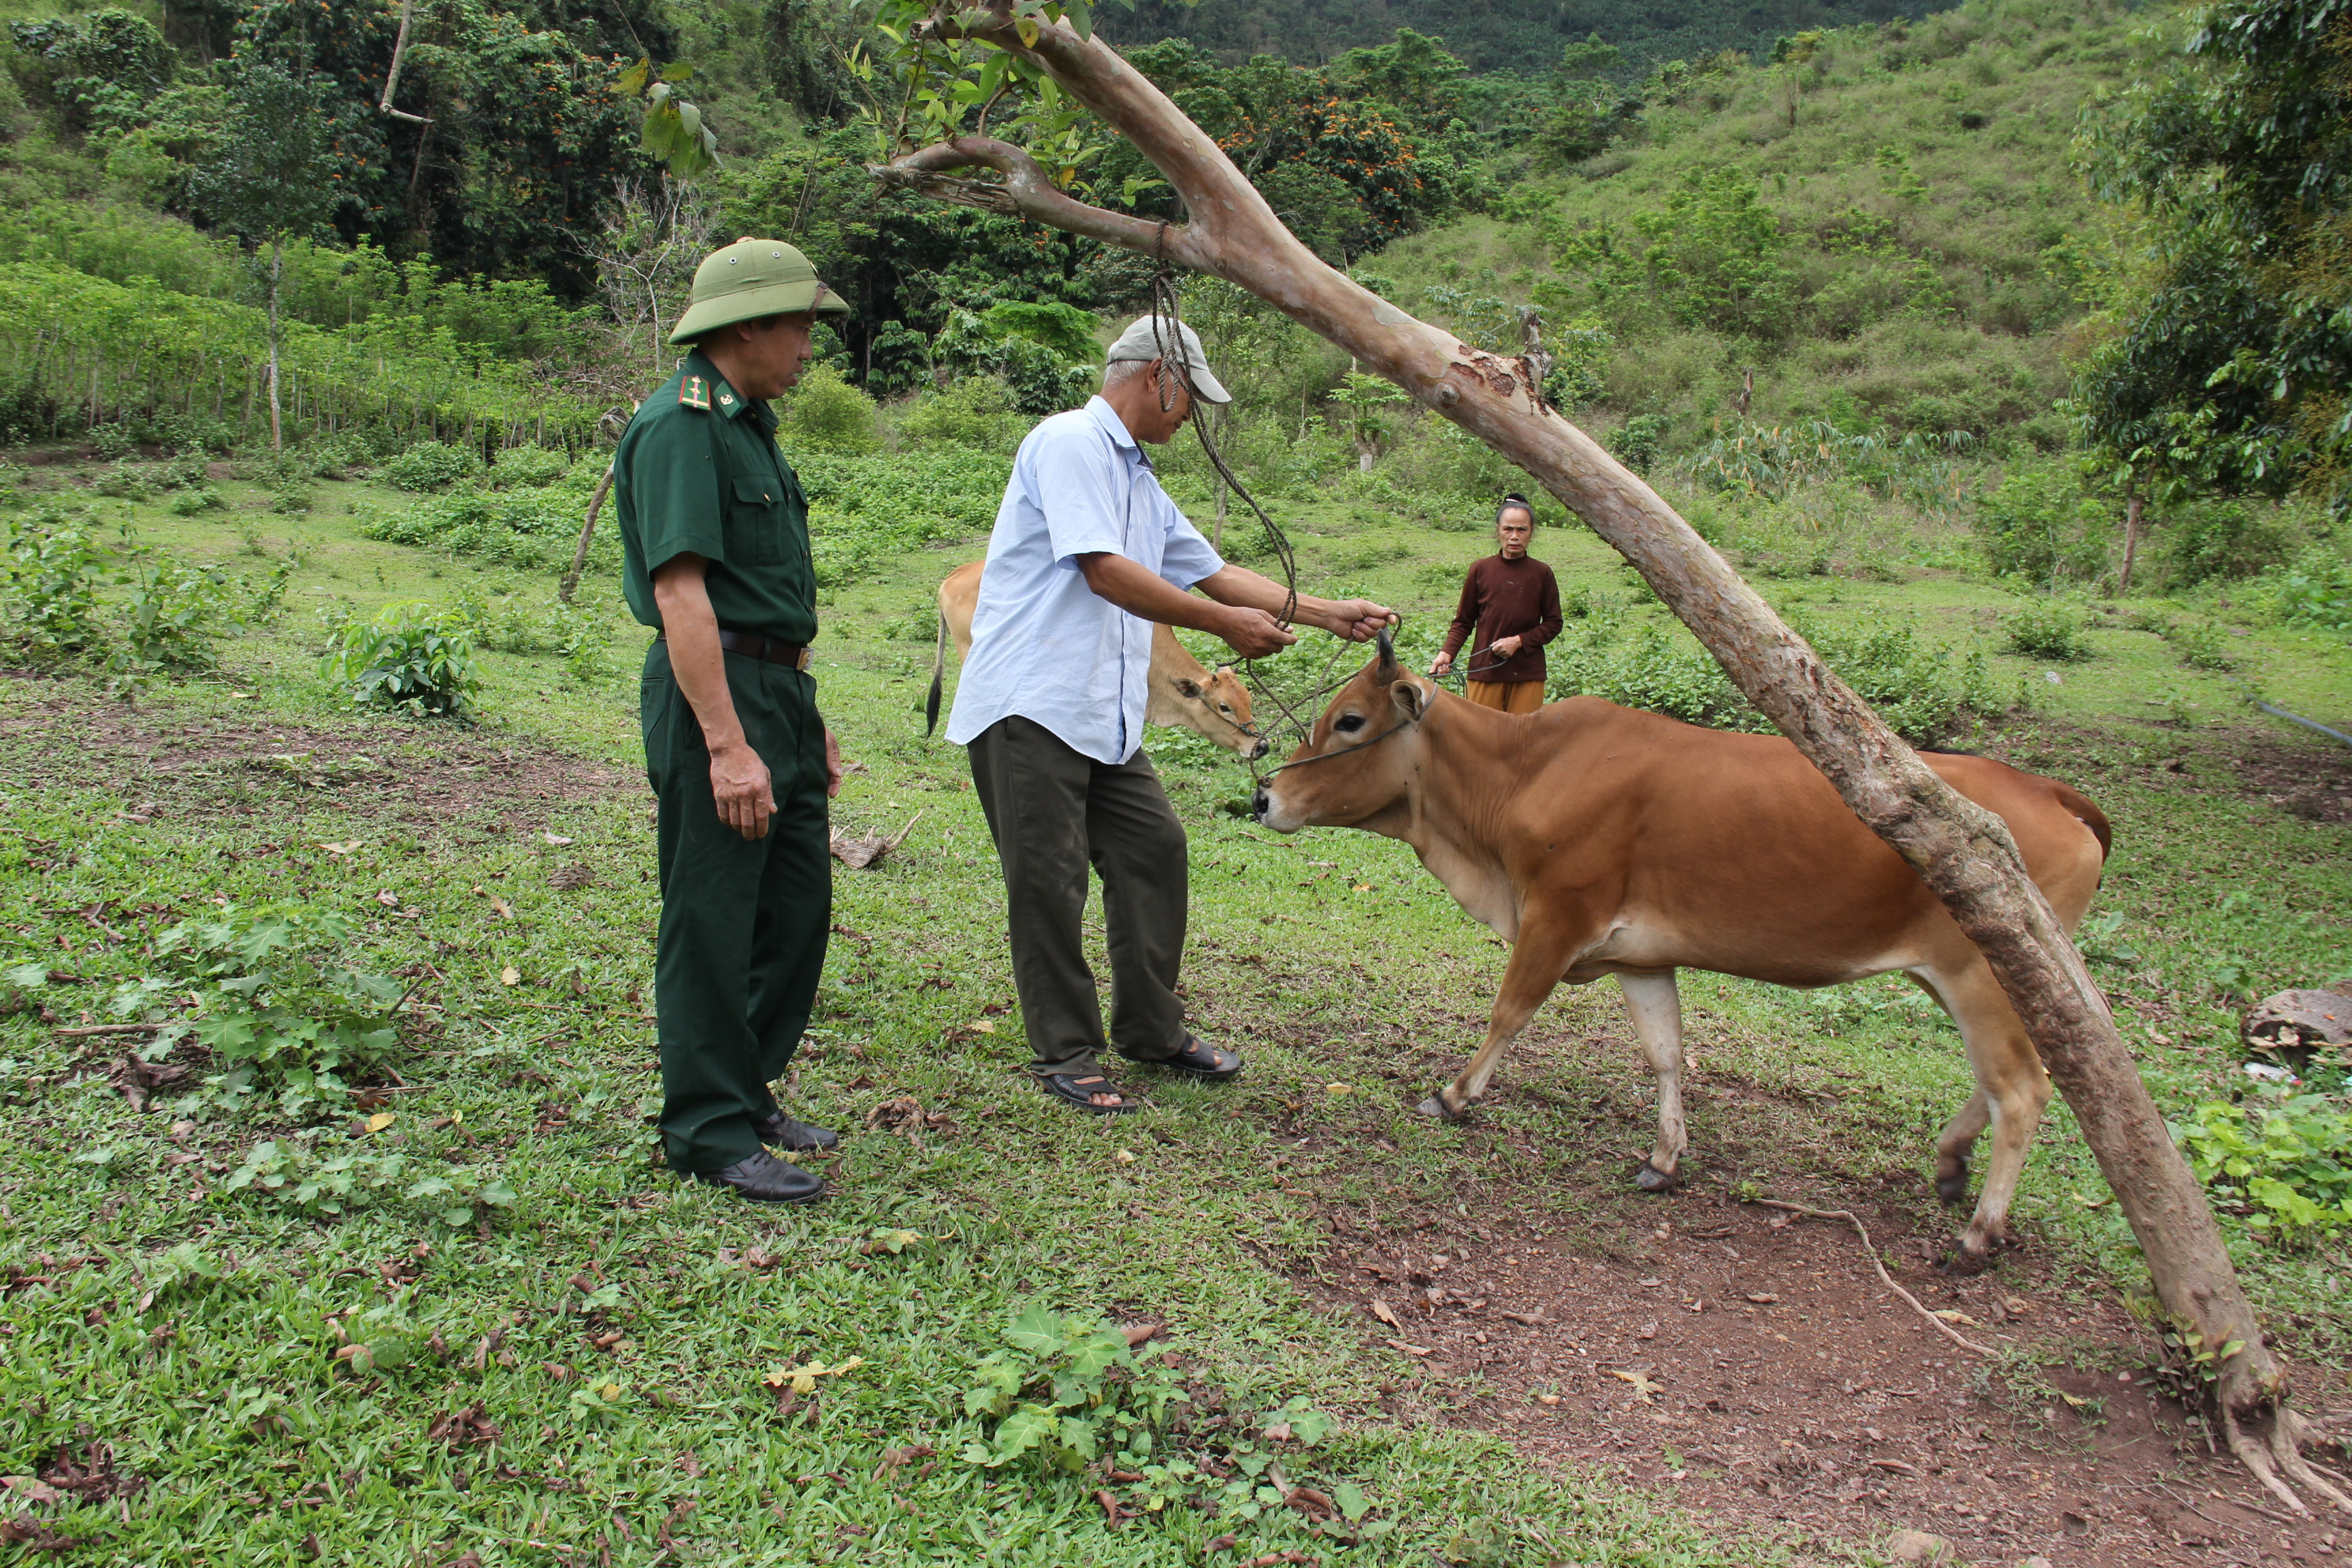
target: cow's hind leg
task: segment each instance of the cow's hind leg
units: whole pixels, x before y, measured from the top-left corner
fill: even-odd
[[[1490,1015],[1489,1031],[1478,1052],[1454,1080],[1419,1104],[1422,1114],[1456,1120],[1485,1094],[1503,1053],[1565,973],[1571,943],[1523,925]]]
[[[1658,1133],[1655,1148],[1634,1174],[1637,1184],[1648,1191],[1665,1191],[1677,1178],[1679,1160],[1688,1145],[1680,1089],[1684,1061],[1678,987],[1674,971],[1654,974],[1618,973],[1617,978],[1636,1033],[1656,1078]]]
[[[1937,1139],[1938,1194],[1965,1193],[1968,1152],[1978,1135],[1990,1124],[1993,1142],[1977,1206],[1958,1240],[1963,1263],[1981,1263],[2005,1240],[2007,1217],[2033,1135],[2053,1089],[2024,1027],[1981,955],[1971,949],[1948,964],[1932,965],[1925,977],[1962,1033],[1977,1087],[1969,1100]]]

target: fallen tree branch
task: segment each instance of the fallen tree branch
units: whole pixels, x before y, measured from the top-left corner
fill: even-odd
[[[1892,1279],[1878,1256],[1864,1226],[1851,1211],[1818,1209],[1777,1200],[1757,1199],[1756,1204],[1805,1216],[1843,1221],[1854,1227],[1867,1256],[1882,1282],[1912,1307],[1927,1323],[1961,1348],[1978,1355],[1995,1356],[1999,1352],[1967,1340]]]

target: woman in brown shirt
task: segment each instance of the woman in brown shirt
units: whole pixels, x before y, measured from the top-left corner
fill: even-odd
[[[1466,665],[1465,693],[1474,703],[1516,714],[1533,712],[1544,703],[1546,664],[1541,648],[1561,630],[1562,617],[1557,583],[1550,567],[1527,554],[1533,530],[1532,510],[1526,499],[1513,493],[1505,498],[1496,517],[1497,554],[1479,560],[1469,570],[1443,649],[1430,668],[1433,676],[1446,675],[1475,625],[1481,638]]]

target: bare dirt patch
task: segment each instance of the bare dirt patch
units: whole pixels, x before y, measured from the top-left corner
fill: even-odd
[[[644,775],[635,769],[556,752],[485,729],[378,720],[312,726],[196,714],[183,709],[134,709],[74,684],[14,674],[0,678],[0,771],[18,788],[102,786],[121,793],[128,816],[218,819],[328,807],[340,814],[428,828],[466,820],[509,830],[545,824],[551,808],[567,802],[648,796]]]
[[[2038,1554],[2055,1565],[2336,1562],[2342,1521],[2289,1521],[2237,1467],[2216,1460],[2147,1361],[2147,1341],[2114,1299],[2082,1300],[2028,1247],[1973,1280],[1939,1273],[1948,1235],[1921,1233],[1906,1206],[1854,1193],[1809,1201],[1853,1210],[1869,1227],[1899,1283],[2000,1358],[1977,1357],[1952,1344],[1878,1282],[1851,1228],[1698,1193],[1632,1207],[1622,1256],[1529,1223],[1482,1226],[1446,1207],[1365,1230],[1353,1212],[1333,1211],[1334,1245],[1301,1279],[1306,1288],[1364,1324],[1369,1350],[1386,1344],[1423,1369],[1398,1405],[1504,1437],[1538,1466],[1600,1465],[1727,1525],[1829,1544],[1882,1542],[1895,1529],[1921,1530],[1953,1542],[1966,1563],[2016,1564]],[[1485,1215],[1541,1215],[1558,1194],[1489,1193]]]

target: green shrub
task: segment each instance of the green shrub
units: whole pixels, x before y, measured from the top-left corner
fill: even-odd
[[[84,528],[55,506],[45,506],[28,518],[0,521],[5,545],[5,595],[0,601],[0,623],[20,654],[43,663],[97,650],[107,639],[99,592],[108,580],[109,551]]]
[[[188,1039],[207,1051],[218,1070],[205,1079],[202,1096],[222,1104],[237,1104],[258,1091],[274,1091],[279,1112],[293,1117],[336,1113],[347,1107],[345,1074],[375,1068],[389,1061],[399,1046],[393,1014],[404,993],[396,982],[345,963],[352,927],[341,915],[303,905],[276,905],[252,909],[230,904],[161,932],[152,950],[160,972],[118,987],[111,1006],[119,1016],[141,1016],[161,1026],[149,1055],[155,1060]],[[193,999],[193,1014],[179,1011],[183,997]]]
[[[203,486],[208,479],[207,462],[203,450],[181,451],[152,468],[154,483],[162,489],[192,489]]]
[[[1582,619],[1571,613],[1561,636],[1547,647],[1549,699],[1582,693],[1714,728],[1769,733],[1773,727],[1737,689],[1707,653],[1685,634],[1653,622],[1641,622],[1629,641],[1622,636],[1626,612],[1610,601],[1594,596],[1584,598]],[[1869,632],[1849,635],[1830,632],[1792,618],[1831,668],[1850,684],[1903,738],[1918,746],[1940,743],[2014,705],[1998,686],[1980,650],[1961,656],[1947,645],[1925,643],[1910,622],[1890,621]]]
[[[966,375],[942,392],[924,394],[905,409],[898,423],[903,440],[917,445],[951,444],[994,451],[1013,447],[1033,422],[1013,410],[1009,387],[995,375]]]
[[[245,623],[234,606],[236,598],[229,577],[217,567],[189,565],[149,548],[130,552],[124,583],[129,590],[118,611],[118,647],[112,662],[119,672],[164,670],[182,672],[211,669],[217,662],[213,638],[243,631]]]
[[[89,432],[91,443],[100,459],[110,462],[118,462],[131,456],[136,448],[135,436],[130,426],[119,421],[99,425]]]
[[[2200,1181],[2221,1190],[2229,1207],[2254,1229],[2290,1247],[2352,1227],[2352,1115],[2323,1095],[2294,1093],[2284,1084],[2259,1087],[2253,1102],[2239,1105],[2210,1101],[2198,1106],[2188,1121],[2170,1125]]]
[[[2055,468],[2014,470],[1996,490],[1977,499],[1973,527],[1995,575],[2021,578],[2042,586],[2099,581],[2108,574],[2111,537],[2117,510],[2114,503],[2085,494],[2074,477]]]
[[[561,451],[528,445],[502,452],[489,470],[487,481],[495,489],[542,488],[563,479],[572,467],[569,458]]]
[[[226,496],[220,491],[207,485],[180,490],[166,505],[165,510],[173,515],[184,517],[195,516],[209,510],[226,510],[229,504]]]
[[[399,489],[419,493],[440,490],[481,472],[481,458],[470,448],[450,446],[434,439],[417,443],[381,465],[380,473],[384,481]]]
[[[2352,632],[2352,563],[2329,547],[2315,545],[2305,550],[2290,563],[2269,572],[2263,592],[2270,613],[2284,625],[2338,632]]]
[[[147,467],[126,458],[116,461],[91,480],[89,487],[94,493],[103,496],[142,502],[150,499],[149,479],[152,472]]]
[[[781,438],[789,452],[809,451],[852,455],[872,452],[880,446],[877,404],[872,398],[825,365],[810,368],[782,410]]]
[[[469,483],[393,514],[362,514],[357,528],[362,537],[411,545],[431,546],[524,568],[553,567],[569,563],[594,483],[602,473],[595,464],[580,464],[561,479],[541,487],[520,487],[501,491]],[[617,534],[608,508],[592,543],[591,563],[604,570],[619,560]]]
[[[1665,416],[1654,414],[1635,414],[1605,437],[1604,447],[1625,466],[1639,475],[1647,476],[1662,451],[1670,423]]]
[[[1003,1335],[1012,1348],[992,1353],[973,1367],[977,1381],[963,1392],[963,1414],[993,1423],[986,1437],[965,1444],[961,1456],[969,1462],[995,1468],[1021,1459],[1050,1471],[1078,1473],[1107,1453],[1133,1468],[1151,1458],[1153,1432],[1164,1422],[1169,1405],[1187,1399],[1178,1384],[1156,1360],[1139,1361],[1120,1331],[1112,1324],[1061,1316],[1033,1306],[1014,1319]]]
[[[355,702],[404,708],[425,713],[457,714],[465,711],[480,683],[472,637],[458,616],[411,602],[386,605],[369,620],[352,619],[337,630],[338,647],[324,662],[323,672],[329,679],[346,688]]]
[[[2063,661],[2081,661],[2095,657],[2081,616],[2054,601],[2036,601],[2001,618],[2005,646],[2009,650],[2030,658]]]
[[[291,516],[307,515],[315,507],[315,493],[307,484],[289,484],[278,488],[270,503],[269,510],[274,513]]]
[[[2168,587],[2182,588],[2214,580],[2231,580],[2251,576],[2283,562],[2292,546],[2294,534],[2274,509],[2232,500],[2210,502],[2184,509],[2164,523],[2162,556]]]
[[[2193,668],[2224,673],[2233,668],[2236,662],[2229,648],[2224,629],[2219,623],[2209,618],[2200,622],[2172,624],[2162,633],[2172,644],[2183,662]]]

